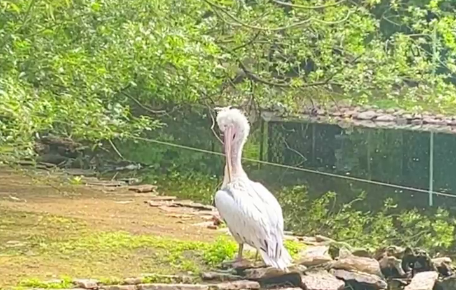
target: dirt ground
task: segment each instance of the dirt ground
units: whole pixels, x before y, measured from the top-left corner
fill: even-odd
[[[150,206],[144,202],[152,195],[125,190],[108,191],[88,186],[64,184],[54,177],[35,172],[22,172],[12,169],[0,168],[0,287],[19,285],[21,281],[34,277],[42,279],[50,279],[65,275],[73,277],[81,276],[102,277],[126,277],[155,270],[161,267],[156,251],[147,246],[157,244],[156,238],[173,239],[185,241],[212,241],[221,233],[195,224],[203,221],[197,217],[188,217],[184,219],[167,214],[158,208]],[[113,250],[106,248],[107,243]]]

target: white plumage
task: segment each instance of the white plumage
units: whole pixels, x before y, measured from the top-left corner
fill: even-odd
[[[241,164],[242,149],[249,133],[249,125],[245,116],[238,109],[222,108],[217,116],[217,122],[224,135],[224,143],[227,159],[224,180],[221,188],[215,195],[215,204],[221,216],[225,221],[231,233],[239,246],[238,260],[242,259],[243,243],[248,244],[259,251],[265,264],[284,270],[291,264],[291,257],[283,245],[284,238],[283,229],[283,216],[281,207],[276,198],[260,183],[250,180],[244,171]]]

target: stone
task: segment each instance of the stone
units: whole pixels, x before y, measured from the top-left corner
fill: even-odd
[[[326,113],[326,111],[322,109],[320,109],[316,111],[316,114],[319,115],[325,115]]]
[[[389,114],[392,114],[396,112],[396,109],[392,108],[389,108],[388,110],[387,108],[385,112]]]
[[[303,265],[307,267],[309,267],[326,263],[332,261],[332,258],[329,253],[329,246],[308,246],[298,254],[298,258],[296,260],[297,263]]]
[[[99,289],[106,290],[136,290],[136,286],[134,285],[107,285],[99,288]]]
[[[141,279],[147,279],[150,281],[157,281],[171,283],[179,283],[190,284],[195,282],[196,278],[196,277],[188,275],[167,275],[163,274],[147,273],[143,273],[145,274],[141,274]]]
[[[353,249],[351,253],[352,253],[352,255],[360,257],[365,257],[369,258],[373,255],[366,249],[362,248],[356,248],[354,249]]]
[[[384,114],[386,115],[381,115],[376,118],[375,121],[386,122],[392,122],[396,120],[396,117],[392,115],[388,114]]]
[[[453,274],[452,259],[448,257],[441,257],[439,258],[435,258],[431,260],[434,265],[439,273],[441,275],[444,277],[452,276]]]
[[[240,276],[228,273],[210,272],[205,272],[200,275],[203,281],[204,280],[214,280],[223,282],[226,281],[235,281],[244,279]]]
[[[425,272],[417,273],[413,278],[410,284],[405,287],[404,290],[432,290],[438,278],[438,273],[434,271],[427,271]]]
[[[407,276],[402,267],[402,260],[393,255],[388,255],[388,253],[384,253],[386,254],[379,260],[380,267],[382,272],[387,279],[389,277],[398,278],[394,276],[402,277]],[[395,269],[396,271],[393,270]]]
[[[87,289],[94,289],[98,288],[98,281],[94,279],[74,279],[73,282],[77,287]]]
[[[350,284],[360,284],[371,287],[368,289],[387,289],[388,285],[385,281],[376,275],[368,274],[360,272],[349,271],[345,270],[332,270],[332,274],[338,278],[343,280]]]
[[[357,115],[358,117],[358,112],[356,111],[346,111],[343,113],[343,117],[349,118],[351,117],[356,118]]]
[[[137,289],[140,290],[209,290],[209,285],[191,284],[171,284],[157,283],[154,283],[150,284],[141,284],[137,285]]]
[[[397,115],[402,115],[402,117],[408,120],[411,120],[416,119],[411,115],[413,114],[406,113],[408,114],[402,114],[404,115],[400,114]]]
[[[382,275],[379,262],[375,259],[363,257],[352,256],[336,260],[332,265],[332,269],[339,269],[351,271],[357,271],[375,275],[382,277]]]
[[[131,285],[141,284],[143,280],[141,277],[131,277],[133,278],[128,278],[124,279],[124,284]]]
[[[406,281],[403,279],[390,279],[388,283],[388,290],[403,290],[404,288],[408,283],[408,281]]]
[[[175,196],[155,196],[150,198],[152,199],[150,200],[159,201],[168,201],[175,200],[178,198]]]
[[[423,124],[423,120],[417,119],[413,119],[412,121],[411,119],[411,124],[414,125],[419,125]]]
[[[343,115],[343,113],[342,112],[334,111],[336,112],[332,112],[328,115],[335,117],[339,117]]]
[[[305,286],[307,290],[341,290],[345,288],[345,283],[334,276],[330,274],[326,271],[320,271],[316,272],[312,272],[302,275],[302,282]]]
[[[432,117],[426,117],[423,119],[423,123],[427,124],[444,125],[446,124],[446,122],[442,120],[437,119]]]
[[[365,120],[371,120],[377,116],[377,113],[374,111],[367,111],[365,112],[359,113],[356,117],[356,119]]]
[[[445,116],[442,114],[438,114],[434,117],[437,119],[442,119],[440,120],[445,119]]]
[[[269,267],[265,268],[259,268],[245,269],[244,274],[247,279],[256,280],[265,279],[280,276],[285,274],[286,272],[280,270],[273,267]],[[296,272],[300,273],[305,271],[307,268],[303,265],[293,265],[288,268],[289,273],[290,272]]]
[[[225,282],[217,284],[212,285],[211,284],[210,289],[219,290],[227,290],[248,289],[260,289],[260,285],[258,282],[246,280],[241,280],[239,281],[229,282]]]
[[[137,193],[142,193],[155,192],[155,191],[157,188],[157,186],[148,184],[143,184],[141,185],[132,185],[128,187],[129,192],[130,191],[133,191]]]

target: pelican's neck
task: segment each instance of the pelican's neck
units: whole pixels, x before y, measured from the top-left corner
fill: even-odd
[[[243,148],[247,139],[247,137],[248,133],[243,132],[239,132],[236,134],[238,134],[237,138],[234,140],[233,145],[231,151],[232,176],[234,178],[247,176],[244,170],[243,169],[241,159],[242,161],[242,154]],[[225,172],[227,173],[227,171],[225,168]]]

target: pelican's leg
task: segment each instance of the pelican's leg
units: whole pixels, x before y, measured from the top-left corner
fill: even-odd
[[[239,262],[243,260],[243,243],[240,243],[239,246],[238,251],[238,255],[236,259],[237,262]]]
[[[255,258],[255,262],[259,261],[258,260],[259,251],[257,249],[256,251]]]

